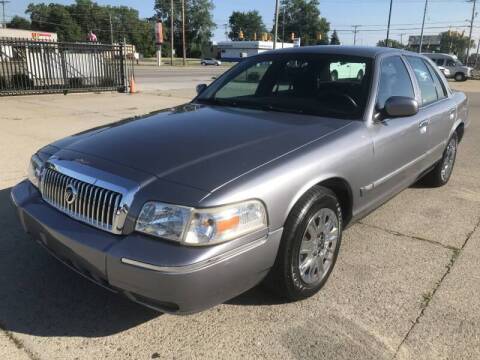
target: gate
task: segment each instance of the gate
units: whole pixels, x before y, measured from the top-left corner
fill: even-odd
[[[9,39],[0,39],[0,95],[16,95],[50,93],[61,93],[89,91],[126,91],[128,87],[128,81],[133,74],[133,57],[128,54],[124,45],[112,45],[93,43],[68,43]]]

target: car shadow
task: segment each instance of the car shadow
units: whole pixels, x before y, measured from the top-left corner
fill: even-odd
[[[137,304],[121,296],[104,289],[84,278],[68,268],[50,255],[24,232],[17,217],[16,211],[10,199],[10,188],[0,190],[0,263],[0,328],[10,331],[44,337],[54,336],[67,337],[73,336],[88,337],[102,337],[112,335],[129,329],[158,317],[162,314]],[[225,303],[234,306],[277,305],[286,303],[260,285]]]
[[[23,232],[10,199],[10,189],[2,189],[0,193],[0,271],[0,327],[10,331],[45,337],[50,336],[64,336],[101,337],[115,334],[131,328],[157,317],[161,314],[132,302],[127,299],[103,289],[69,269],[52,257]]]
[[[248,306],[261,306],[282,305],[288,303],[288,300],[283,299],[276,295],[268,289],[264,284],[260,284],[254,288],[224,303],[229,305]]]

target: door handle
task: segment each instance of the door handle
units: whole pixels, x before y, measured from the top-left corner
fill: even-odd
[[[419,126],[420,129],[424,128],[428,126],[430,122],[429,120],[424,120],[420,122],[418,126]]]

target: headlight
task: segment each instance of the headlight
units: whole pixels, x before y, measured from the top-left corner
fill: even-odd
[[[44,163],[37,154],[36,154],[31,157],[28,169],[28,178],[31,183],[36,187],[38,188],[39,186],[40,179],[42,170],[43,170]]]
[[[232,240],[267,227],[267,217],[265,208],[260,201],[252,200],[242,203],[207,209],[196,209],[154,202],[149,202],[145,204],[139,216],[136,226],[137,231],[163,238],[180,242],[186,245],[212,245]]]

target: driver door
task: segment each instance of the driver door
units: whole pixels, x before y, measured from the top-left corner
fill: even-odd
[[[363,195],[367,197],[366,201],[371,207],[382,203],[395,194],[411,184],[420,173],[425,164],[424,154],[428,149],[428,136],[422,115],[419,113],[413,116],[394,118],[384,117],[374,123],[370,129],[374,147],[373,166],[369,166],[371,170],[371,183],[362,188]],[[380,74],[376,107],[380,112],[384,107],[385,103],[391,96],[402,96],[417,99],[413,82],[405,62],[402,57],[395,55],[383,59],[380,65]]]

